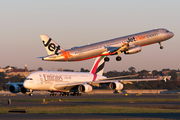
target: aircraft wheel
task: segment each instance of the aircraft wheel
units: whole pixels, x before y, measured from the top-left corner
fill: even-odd
[[[109,57],[105,57],[104,60],[106,62],[110,61],[109,60]]]
[[[29,96],[33,96],[32,92],[31,94],[30,92]]]
[[[160,49],[163,49],[163,46],[160,46]]]
[[[122,58],[119,56],[117,56],[116,59],[117,61],[121,61]]]

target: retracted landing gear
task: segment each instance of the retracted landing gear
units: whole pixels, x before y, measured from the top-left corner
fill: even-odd
[[[161,42],[159,42],[160,48],[161,49],[165,48],[162,46],[161,47]]]

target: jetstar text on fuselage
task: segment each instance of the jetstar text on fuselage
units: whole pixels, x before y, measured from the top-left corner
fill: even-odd
[[[143,40],[147,38],[151,38],[155,36],[158,36],[160,34],[158,33],[152,33],[154,34],[145,35],[134,37],[128,38],[128,43],[135,41],[138,41]]]

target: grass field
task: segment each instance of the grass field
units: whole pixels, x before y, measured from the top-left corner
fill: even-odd
[[[180,113],[180,107],[179,109],[174,107],[128,107],[110,106],[105,106],[107,105],[99,106],[89,105],[79,106],[73,105],[71,106],[52,106],[44,107],[40,106],[34,107],[10,107],[12,108],[6,107],[1,107],[0,112],[1,114],[8,113],[8,110],[11,109],[26,109],[27,111],[27,113],[44,114],[49,114],[66,113]]]

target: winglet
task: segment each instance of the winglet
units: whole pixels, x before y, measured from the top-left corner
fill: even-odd
[[[101,57],[97,57],[91,70],[90,73],[100,75],[102,76],[105,64],[104,57],[106,56],[99,56]]]

